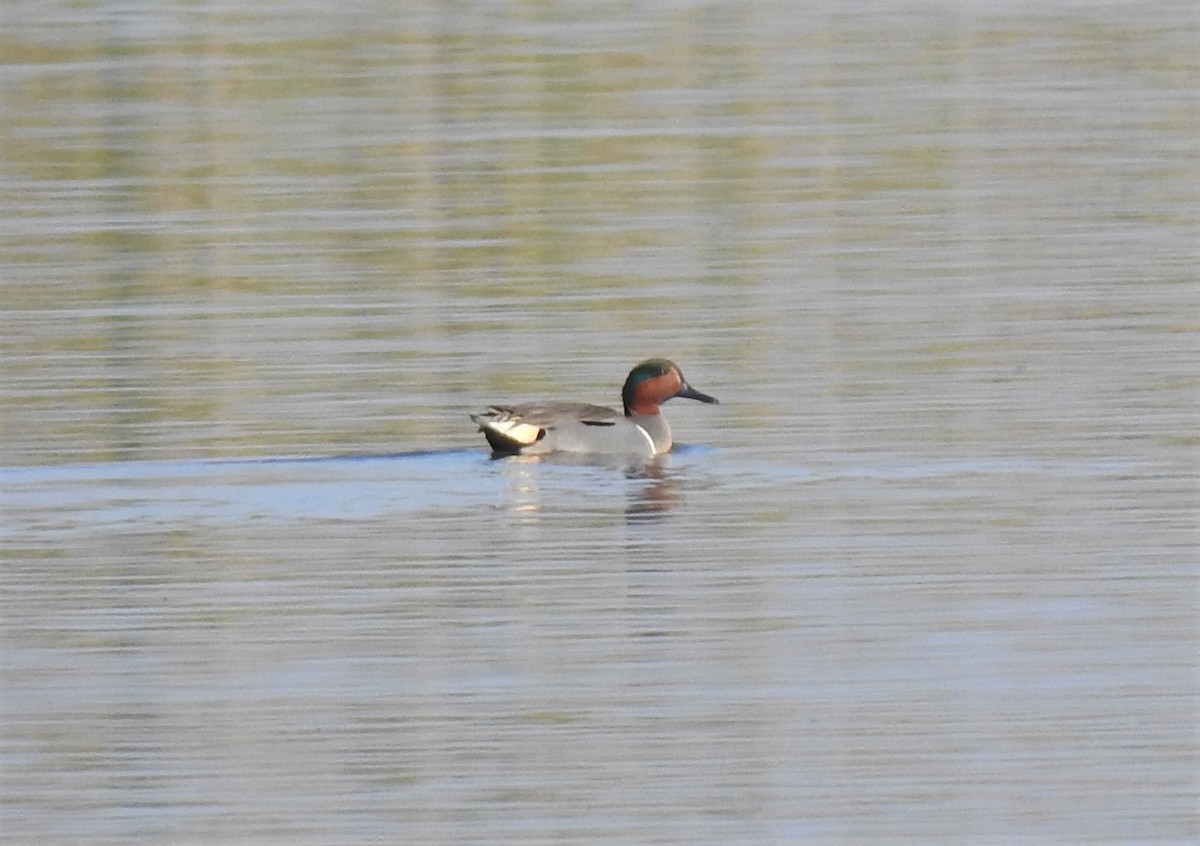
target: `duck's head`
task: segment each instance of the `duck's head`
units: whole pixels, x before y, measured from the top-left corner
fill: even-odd
[[[658,414],[660,404],[676,396],[717,405],[717,399],[694,389],[686,381],[678,366],[666,359],[655,358],[644,361],[633,368],[626,379],[622,392],[625,414],[644,416]]]

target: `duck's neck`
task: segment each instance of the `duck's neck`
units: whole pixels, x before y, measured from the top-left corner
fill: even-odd
[[[639,400],[635,397],[633,401],[624,403],[624,412],[626,416],[633,417],[641,417],[658,416],[660,412],[660,404],[657,402],[652,402]]]

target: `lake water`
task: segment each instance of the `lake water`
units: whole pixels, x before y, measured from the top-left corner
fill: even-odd
[[[848,843],[1184,841],[1200,836],[1200,28],[1194,3],[703,3],[9,2],[0,36],[0,351],[0,829],[10,843]],[[722,405],[668,404],[678,449],[646,467],[490,459],[467,414],[495,401],[549,398],[614,403],[630,366],[664,354]]]

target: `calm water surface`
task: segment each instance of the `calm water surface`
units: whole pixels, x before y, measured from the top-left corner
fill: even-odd
[[[2,13],[0,108],[0,393],[0,831],[12,843],[753,843],[1186,841],[1200,836],[1200,142],[1200,23],[1191,2],[960,4],[553,4],[79,3],[12,1]],[[666,354],[722,405],[669,404],[679,449],[647,467],[489,459],[466,414],[493,401],[564,397],[613,404],[631,364]]]

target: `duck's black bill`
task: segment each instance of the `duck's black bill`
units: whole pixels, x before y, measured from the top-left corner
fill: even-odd
[[[701,392],[693,388],[685,382],[678,393],[674,396],[691,399],[710,404],[720,404],[716,398]]]

